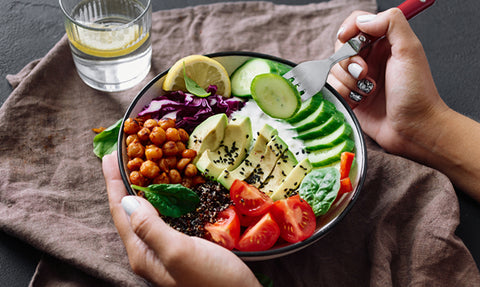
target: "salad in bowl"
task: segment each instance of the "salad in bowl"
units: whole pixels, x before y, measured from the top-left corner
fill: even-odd
[[[172,227],[188,235],[205,238],[233,251],[244,260],[262,260],[286,255],[301,249],[317,241],[334,227],[349,211],[358,197],[366,175],[366,150],[359,124],[350,108],[328,83],[319,93],[303,101],[295,86],[281,76],[296,64],[268,55],[245,52],[226,52],[207,55],[191,55],[178,60],[171,68],[155,77],[133,100],[120,124],[117,148],[122,178],[129,193],[144,197],[159,211],[159,215]]]

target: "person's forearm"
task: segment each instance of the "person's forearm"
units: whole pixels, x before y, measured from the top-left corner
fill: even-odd
[[[455,186],[479,202],[480,202],[480,123],[479,123],[452,110],[449,110],[438,115],[435,120],[431,122],[429,129],[419,133],[416,137],[410,139],[410,143],[412,148],[406,151],[406,156],[412,159],[438,170],[447,175]]]

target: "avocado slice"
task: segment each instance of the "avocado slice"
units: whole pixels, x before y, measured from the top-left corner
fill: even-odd
[[[252,148],[246,157],[238,167],[231,171],[223,170],[216,180],[229,190],[235,179],[243,180],[249,176],[253,171],[256,166],[260,163],[261,159],[265,152],[267,147],[268,142],[276,135],[278,134],[278,131],[271,126],[266,124],[258,131],[258,135]]]
[[[260,190],[270,196],[278,187],[281,183],[294,168],[298,163],[296,158],[290,150],[287,150],[278,158],[273,170],[268,177],[265,182],[260,185]]]
[[[194,129],[190,135],[189,140],[187,145],[189,149],[195,150],[199,156],[207,149],[216,150],[219,146],[221,142],[224,137],[225,129],[228,123],[228,117],[223,113],[221,114],[213,115],[201,123]],[[197,156],[196,161],[199,157]]]
[[[216,150],[208,147],[201,155],[196,164],[197,168],[204,174],[216,179],[225,170],[229,171],[235,169],[244,160],[252,142],[252,131],[250,117],[238,117],[233,119],[229,122],[224,130],[224,136]]]
[[[289,147],[278,135],[276,135],[268,142],[266,150],[257,166],[254,169],[252,173],[246,180],[249,183],[258,188],[268,177],[273,170],[277,161]]]
[[[311,171],[313,167],[308,158],[305,158],[293,168],[293,169],[281,183],[276,188],[270,195],[270,196],[274,201],[286,198],[286,197],[290,196],[293,191],[297,190],[303,180],[304,177]]]

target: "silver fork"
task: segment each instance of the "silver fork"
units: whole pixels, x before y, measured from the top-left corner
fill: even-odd
[[[348,41],[328,59],[309,61],[301,63],[282,76],[287,79],[291,79],[293,84],[296,85],[302,96],[302,102],[310,98],[321,90],[324,86],[331,68],[337,63],[345,59],[358,54],[363,49],[378,39],[377,39],[365,34],[361,33]],[[432,5],[436,0],[406,0],[397,7],[401,10],[407,19],[410,19]]]

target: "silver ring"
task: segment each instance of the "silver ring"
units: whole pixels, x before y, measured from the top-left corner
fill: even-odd
[[[354,91],[351,91],[349,95],[349,97],[352,101],[356,102],[360,102],[363,98],[363,96],[358,93]]]

